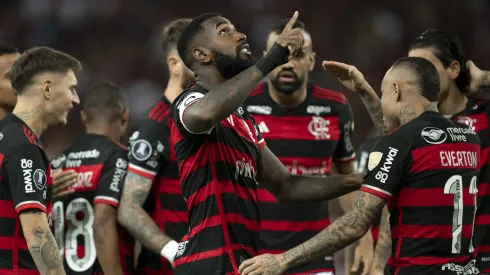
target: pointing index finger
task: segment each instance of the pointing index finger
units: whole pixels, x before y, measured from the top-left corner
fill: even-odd
[[[295,24],[297,19],[299,15],[299,12],[297,11],[295,11],[293,15],[283,30],[283,32],[289,31],[292,30],[293,25]]]

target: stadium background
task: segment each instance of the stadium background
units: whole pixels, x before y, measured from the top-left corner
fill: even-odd
[[[270,28],[277,20],[291,16],[294,10],[300,11],[300,18],[312,36],[314,49],[317,54],[316,70],[311,74],[311,81],[328,88],[343,91],[337,81],[322,70],[320,65],[322,60],[333,60],[349,63],[358,67],[374,88],[378,91],[383,74],[396,59],[407,54],[407,48],[411,41],[425,29],[438,28],[456,33],[463,42],[467,58],[475,61],[481,68],[490,69],[490,0],[421,0],[401,1],[379,0],[364,1],[359,0],[218,0],[170,1],[166,0],[0,0],[0,40],[13,42],[22,50],[35,46],[48,46],[68,53],[81,60],[85,69],[79,80],[78,91],[83,101],[83,94],[87,87],[99,81],[110,80],[124,87],[130,95],[132,123],[163,94],[168,76],[159,43],[162,26],[175,18],[196,16],[204,12],[218,12],[232,21],[238,30],[246,34],[255,57],[261,57]],[[68,146],[74,137],[85,130],[79,121],[79,108],[75,108],[70,115],[68,126],[51,129],[41,139],[48,154],[51,158]],[[346,92],[354,111],[356,128],[353,139],[356,147],[368,136],[374,133],[372,124],[359,98],[355,95]],[[340,267],[337,274],[343,274]]]
[[[0,39],[14,42],[21,50],[40,45],[49,46],[69,53],[82,61],[85,70],[79,81],[79,93],[83,100],[83,92],[88,86],[98,81],[109,80],[121,85],[128,90],[131,100],[132,122],[161,95],[166,86],[167,73],[159,44],[160,32],[163,25],[178,17],[192,17],[204,12],[218,12],[232,21],[238,30],[247,34],[254,56],[260,57],[265,46],[267,35],[272,25],[279,19],[291,16],[294,10],[300,11],[300,18],[312,35],[314,49],[317,54],[316,70],[311,75],[312,81],[326,87],[343,91],[337,81],[322,70],[320,64],[324,59],[346,62],[357,66],[377,91],[384,73],[393,61],[406,54],[409,43],[425,29],[440,28],[454,32],[461,38],[468,58],[474,60],[482,68],[490,69],[490,1],[482,0],[457,1],[453,0],[422,0],[400,1],[378,0],[369,1],[355,0],[196,0],[192,1],[184,0],[175,1],[163,0],[1,0],[0,5]],[[72,139],[84,130],[79,121],[79,112],[76,108],[70,115],[68,126],[50,130],[42,139],[50,158],[58,153],[69,144]],[[354,111],[356,127],[354,142],[358,146],[366,136],[372,133],[372,124],[358,97],[347,92]]]

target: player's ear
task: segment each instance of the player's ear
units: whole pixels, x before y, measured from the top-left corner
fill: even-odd
[[[392,95],[395,102],[399,102],[401,99],[401,91],[400,86],[398,82],[394,81],[392,85],[393,85],[393,91]]]
[[[206,64],[211,62],[212,57],[211,56],[211,52],[209,49],[202,47],[197,47],[192,50],[192,54],[193,56],[198,62]]]
[[[123,111],[121,119],[124,124],[128,123],[129,119],[129,109],[127,108]]]
[[[455,79],[459,76],[461,69],[460,64],[458,61],[454,60],[447,68],[446,70],[447,70],[451,79]]]
[[[167,65],[169,69],[169,70],[172,74],[179,75],[181,70],[180,67],[180,63],[178,59],[174,56],[173,55],[169,55],[167,59]]]
[[[313,53],[309,54],[307,58],[308,58],[309,64],[309,69],[308,67],[309,72],[312,72],[314,70],[315,64],[316,54],[315,52],[311,52]]]
[[[42,87],[43,97],[47,100],[49,100],[52,95],[51,96],[52,90],[52,81],[49,79],[45,79],[43,82]]]
[[[85,114],[84,110],[81,110],[80,114],[81,116],[81,121],[83,125],[87,125],[88,121],[86,113]]]

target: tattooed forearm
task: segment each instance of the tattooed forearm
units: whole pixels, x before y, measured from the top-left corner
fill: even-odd
[[[24,235],[29,251],[33,259],[40,274],[52,274],[56,275],[65,274],[62,262],[62,258],[55,240],[49,228],[47,218],[45,213],[38,210],[30,210],[20,214],[19,218],[21,222]]]
[[[384,268],[387,262],[392,250],[392,243],[390,227],[389,218],[390,216],[387,207],[385,207],[382,214],[380,224],[378,238],[375,250],[375,254],[374,258],[373,267],[376,270],[382,271]]]
[[[146,178],[133,173],[129,172],[126,177],[122,195],[118,212],[118,220],[142,245],[160,255],[161,248],[172,239],[164,234],[142,207],[151,189],[152,181]]]
[[[184,118],[185,125],[193,132],[202,132],[210,129],[217,124],[230,115],[240,106],[263,77],[262,73],[254,66],[251,67],[232,78],[214,88],[210,88],[210,91],[201,99],[196,103],[187,108]]]
[[[384,123],[383,114],[381,107],[381,102],[377,95],[376,95],[373,90],[372,92],[365,92],[361,94],[361,98],[376,128],[377,129],[383,134],[388,133],[388,131]]]
[[[288,268],[320,258],[338,251],[358,240],[367,232],[373,221],[377,213],[379,213],[385,204],[384,200],[378,197],[361,192],[356,200],[352,211],[347,213],[314,237],[302,244],[284,253],[284,260]]]

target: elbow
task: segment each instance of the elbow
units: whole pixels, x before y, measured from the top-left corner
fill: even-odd
[[[296,202],[296,201],[292,195],[291,197],[293,183],[292,182],[293,176],[289,174],[288,173],[288,177],[284,179],[279,183],[274,185],[276,187],[273,189],[269,190],[276,199],[281,203],[289,203]]]
[[[210,111],[202,112],[195,110],[187,110],[185,117],[185,125],[188,129],[190,131],[194,133],[204,133],[210,129],[214,128],[214,125],[220,122],[214,114],[214,113]]]

